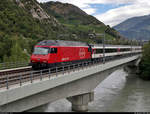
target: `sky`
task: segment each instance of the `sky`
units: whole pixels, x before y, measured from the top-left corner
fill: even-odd
[[[130,18],[140,16],[149,15],[150,13],[150,1],[148,0],[36,0],[40,2],[54,1],[58,1],[64,3],[69,3],[79,7],[80,8],[88,14],[93,16],[95,17],[102,22],[107,25],[110,25],[112,27]]]

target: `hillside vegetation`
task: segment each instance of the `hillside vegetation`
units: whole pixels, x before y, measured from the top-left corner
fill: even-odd
[[[9,61],[13,61],[15,60],[11,58],[15,58],[18,62],[20,60],[18,59],[25,60],[26,60],[31,52],[32,50],[33,45],[39,41],[46,39],[55,39],[56,33],[56,31],[61,32],[65,31],[64,30],[63,27],[60,26],[54,21],[52,25],[52,19],[50,18],[44,18],[42,19],[34,18],[31,12],[31,8],[35,7],[37,3],[33,0],[22,0],[18,1],[12,0],[3,0],[1,1],[0,2],[0,48],[0,59],[1,63],[3,61],[5,62]],[[38,7],[34,10],[38,10],[40,8]],[[25,3],[26,1],[26,5],[24,5]],[[21,57],[24,56],[26,57]]]
[[[83,11],[79,8],[71,4],[66,3],[54,2],[50,1],[52,2],[49,2],[41,4],[42,8],[50,15],[52,15],[60,22],[66,27],[68,28],[69,32],[70,32],[77,35],[78,38],[81,39],[89,38],[89,34],[91,34],[93,38],[92,41],[97,41],[95,42],[101,43],[102,41],[103,36],[98,34],[104,34],[106,31],[106,39],[109,40],[114,41],[114,43],[117,43],[116,40],[119,41],[124,41],[124,43],[127,43],[125,39],[114,29],[109,26],[107,26],[103,23],[98,20],[94,17],[90,15],[89,15]]]
[[[52,39],[57,40],[68,40],[81,41],[91,43],[101,43],[102,41],[103,36],[97,34],[104,34],[105,30],[106,32],[106,38],[107,40],[111,40],[111,43],[118,44],[122,41],[123,44],[128,44],[129,42],[125,39],[120,36],[118,32],[108,26],[105,25],[101,22],[92,16],[88,15],[80,9],[78,7],[68,4],[64,4],[56,2],[49,2],[44,4],[40,4],[35,0],[1,0],[0,3],[0,62],[22,61],[26,61],[30,59],[29,58],[33,50],[33,46],[38,42],[44,40]]]

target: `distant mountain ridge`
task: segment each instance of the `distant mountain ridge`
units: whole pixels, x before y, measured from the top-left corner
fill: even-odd
[[[115,41],[115,39],[119,39],[117,40],[118,42],[120,38],[122,40],[120,41],[125,41],[125,38],[119,34],[116,30],[112,28],[108,25],[106,25],[102,22],[97,19],[93,16],[89,15],[78,7],[71,4],[65,3],[57,2],[49,1],[51,2],[41,3],[41,7],[50,15],[54,16],[59,22],[68,28],[70,32],[71,32],[78,37],[81,37],[80,41],[81,40],[86,38],[88,42],[90,40],[95,41],[100,43],[99,40],[102,40],[103,36],[96,36],[98,35],[106,33],[106,37],[108,40],[112,40]],[[88,35],[89,33],[93,38],[94,39],[90,39]]]
[[[113,27],[114,28],[118,31],[120,32],[120,34],[130,39],[145,40],[150,40],[150,15],[145,15],[147,16],[143,16],[131,18],[123,22],[118,25]]]

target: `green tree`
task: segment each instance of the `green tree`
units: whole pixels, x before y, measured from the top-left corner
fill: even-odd
[[[3,60],[5,63],[10,61],[9,60],[9,59],[7,55],[4,55],[3,58]]]
[[[141,72],[140,77],[144,79],[150,80],[150,41],[149,43],[144,45],[143,50],[143,55],[142,60],[140,64],[140,68]]]
[[[29,58],[29,56],[22,50],[20,45],[19,45],[17,41],[12,47],[11,50],[11,56],[9,57],[9,61],[15,62],[18,61],[27,61]]]

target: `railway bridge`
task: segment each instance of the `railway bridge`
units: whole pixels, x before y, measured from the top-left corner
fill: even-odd
[[[141,56],[141,54],[136,54],[138,55],[135,55],[124,57],[109,60],[104,63],[100,61],[94,62],[75,64],[71,66],[51,69],[42,70],[38,71],[27,71],[23,73],[18,73],[14,75],[5,75],[5,77],[0,76],[0,111],[3,112],[19,112],[26,111],[39,106],[64,98],[67,98],[72,104],[72,110],[75,111],[87,111],[88,109],[88,103],[93,101],[94,99],[94,89],[106,78],[113,72],[119,68],[126,67],[124,66],[131,65],[135,65],[137,66],[140,60]]]

